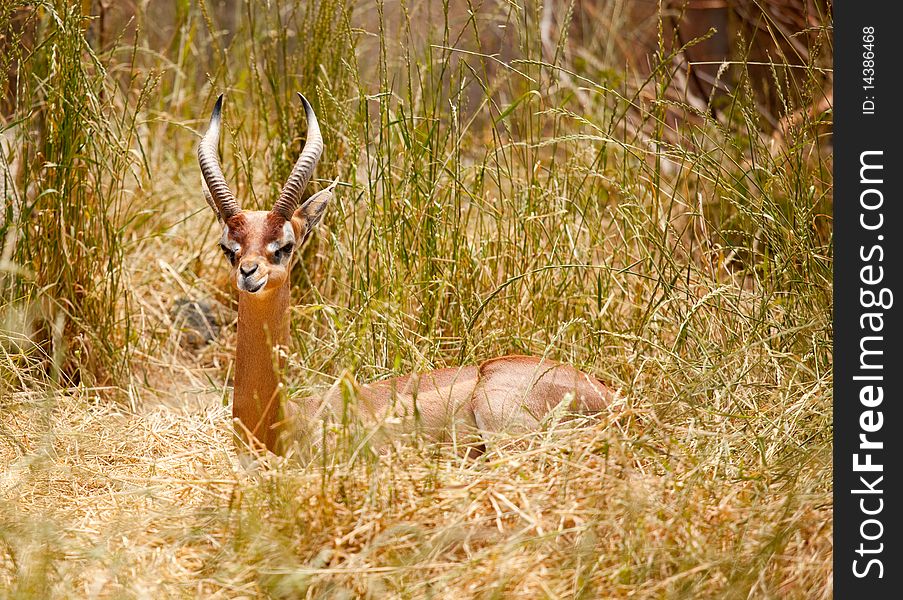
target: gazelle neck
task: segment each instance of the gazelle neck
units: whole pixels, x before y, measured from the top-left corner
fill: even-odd
[[[246,442],[259,448],[261,444],[274,453],[278,451],[283,396],[278,376],[283,362],[274,350],[276,346],[287,346],[289,338],[289,322],[287,314],[290,296],[289,285],[286,278],[286,284],[264,295],[259,296],[247,293],[240,293],[238,311],[238,334],[237,338],[232,418],[240,421],[236,425]],[[247,433],[251,433],[256,440],[247,440]]]

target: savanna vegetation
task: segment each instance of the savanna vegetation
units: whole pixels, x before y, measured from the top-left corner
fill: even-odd
[[[832,340],[831,13],[822,1],[689,2],[430,0],[174,0],[170,2],[6,0],[0,11],[0,597],[569,598],[829,598],[832,554]],[[236,302],[217,243],[220,231],[202,196],[195,149],[217,94],[226,93],[222,153],[225,175],[245,207],[270,208],[304,140],[304,119],[297,90],[314,103],[327,143],[311,192],[339,176],[336,201],[294,271],[293,340],[284,375],[292,398],[320,394],[339,378],[367,381],[509,353],[544,355],[591,372],[621,392],[624,409],[579,423],[552,419],[540,433],[499,441],[476,461],[412,437],[379,455],[356,443],[246,471],[237,462],[229,417]]]

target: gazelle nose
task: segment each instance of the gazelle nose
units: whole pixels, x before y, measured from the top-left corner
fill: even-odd
[[[248,264],[242,263],[239,268],[241,274],[245,277],[252,275],[256,271],[258,267],[258,263],[252,263]]]

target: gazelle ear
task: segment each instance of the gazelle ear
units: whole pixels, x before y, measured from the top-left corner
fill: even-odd
[[[304,242],[313,230],[320,222],[327,207],[334,195],[334,190],[337,184],[336,180],[326,188],[316,193],[309,198],[298,208],[294,211],[292,219],[292,225],[297,237],[301,240],[298,245]]]

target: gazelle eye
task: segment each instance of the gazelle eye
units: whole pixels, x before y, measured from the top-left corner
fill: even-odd
[[[286,257],[290,256],[294,248],[294,244],[290,242],[284,245],[278,249],[274,252],[274,261],[278,263],[283,261]]]
[[[236,256],[236,253],[231,249],[225,245],[221,243],[220,246],[224,254],[229,262],[234,265]]]

